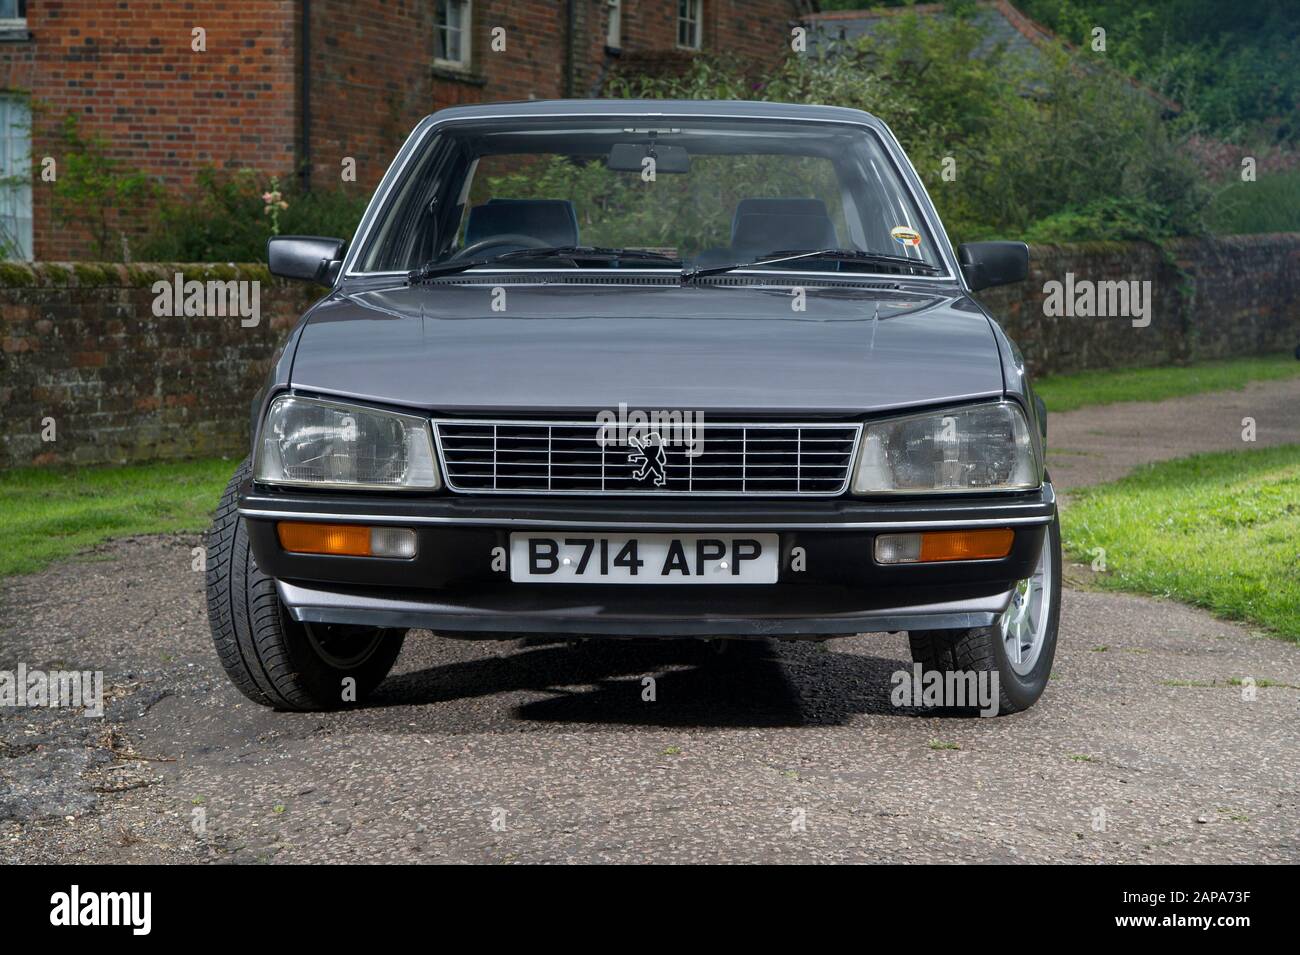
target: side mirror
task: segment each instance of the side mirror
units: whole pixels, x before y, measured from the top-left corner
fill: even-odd
[[[972,291],[1022,281],[1028,277],[1028,247],[1024,242],[1004,241],[964,243],[957,250],[963,274]]]
[[[267,250],[269,270],[274,275],[285,278],[309,280],[324,284],[333,284],[346,242],[340,239],[311,236],[275,236],[268,239]]]

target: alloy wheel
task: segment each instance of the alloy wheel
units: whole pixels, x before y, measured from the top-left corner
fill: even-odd
[[[1052,594],[1051,542],[1045,536],[1038,563],[1033,574],[1017,583],[1010,604],[1000,617],[999,626],[1008,661],[1014,672],[1022,676],[1029,674],[1036,664],[1046,639]]]

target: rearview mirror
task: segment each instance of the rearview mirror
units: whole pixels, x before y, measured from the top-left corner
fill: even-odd
[[[690,156],[684,147],[668,145],[625,143],[617,143],[612,147],[606,162],[607,168],[614,171],[641,172],[645,166],[645,159],[653,154],[655,173],[687,173],[690,169]]]
[[[968,285],[972,291],[1021,281],[1028,277],[1028,248],[1025,243],[1012,241],[991,241],[961,244],[958,249],[959,262]]]
[[[285,278],[309,280],[328,285],[333,283],[346,241],[341,239],[312,236],[275,236],[268,240],[267,250],[269,270],[274,275]]]

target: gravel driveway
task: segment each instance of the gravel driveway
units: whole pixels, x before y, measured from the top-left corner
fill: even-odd
[[[0,723],[0,863],[175,861],[556,861],[893,861],[1300,862],[1300,748],[1294,735],[1300,691],[1300,648],[1170,602],[1074,589],[1066,592],[1054,676],[1043,701],[1026,713],[996,720],[944,718],[890,706],[890,674],[910,664],[902,635],[865,635],[824,644],[735,644],[718,656],[684,643],[565,644],[443,641],[414,633],[375,706],[340,714],[281,714],[256,708],[226,683],[209,645],[200,574],[191,570],[191,539],[158,537],[120,541],[0,588],[0,667],[103,669],[108,700],[103,720],[55,709],[6,710]],[[1053,442],[1067,451],[1106,446],[1106,459],[1075,453],[1075,471],[1053,465],[1066,484],[1110,477],[1112,453],[1127,463],[1202,449],[1211,422],[1237,415],[1243,393],[1170,402],[1144,414],[1140,442],[1122,443],[1132,407],[1086,410],[1053,417]],[[1289,407],[1291,435],[1260,425],[1261,443],[1297,439],[1293,383],[1249,388],[1260,422]],[[1181,417],[1188,443],[1150,439],[1150,427],[1172,435]],[[641,700],[644,676],[657,678],[656,702]],[[1217,446],[1238,447],[1240,424]],[[1239,682],[1256,680],[1254,699]]]

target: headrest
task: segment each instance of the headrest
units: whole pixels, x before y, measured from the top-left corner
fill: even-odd
[[[466,228],[465,246],[496,235],[520,234],[532,237],[554,246],[570,246],[578,244],[578,231],[576,213],[571,201],[555,199],[493,199],[470,210]]]
[[[787,250],[813,250],[836,247],[837,239],[833,223],[828,216],[775,214],[742,214],[737,221],[732,248],[758,255]]]
[[[821,199],[809,197],[779,197],[775,198],[745,198],[738,203],[733,217],[732,230],[732,239],[734,243],[740,216],[748,214],[767,214],[828,216],[827,208]]]

